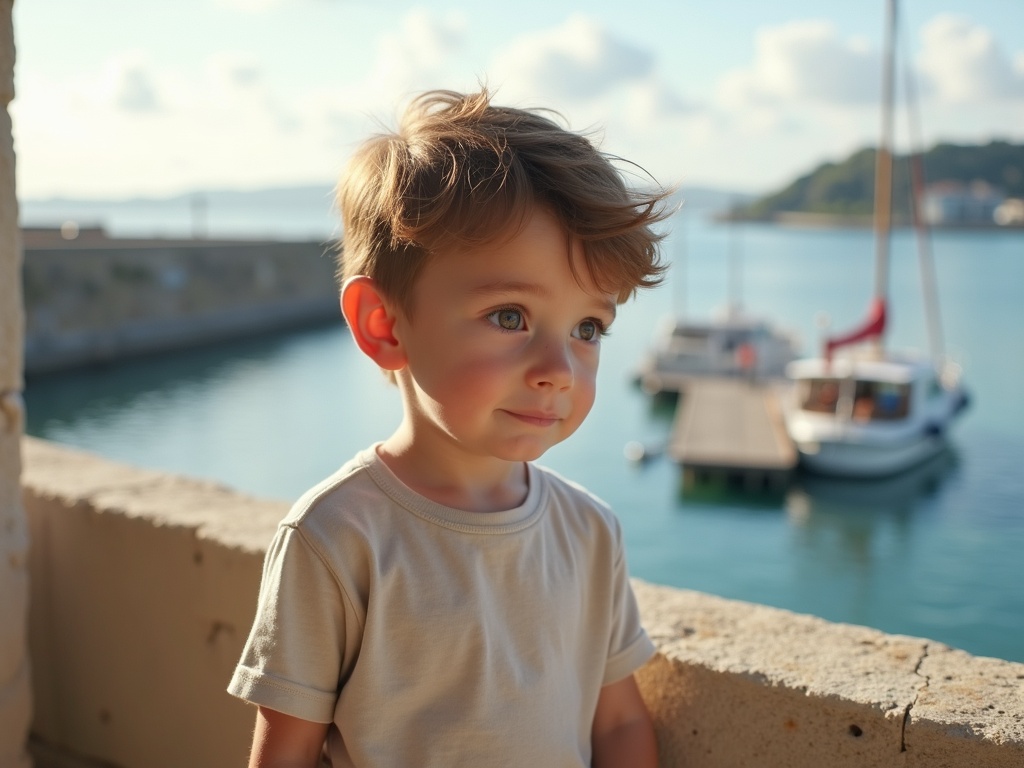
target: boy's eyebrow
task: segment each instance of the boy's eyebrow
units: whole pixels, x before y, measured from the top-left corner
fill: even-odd
[[[527,281],[505,280],[497,280],[481,284],[472,288],[472,293],[483,296],[494,295],[500,295],[508,293],[521,293],[532,294],[544,298],[549,297],[553,294],[542,285]],[[614,318],[617,314],[617,305],[613,298],[595,296],[593,301]]]

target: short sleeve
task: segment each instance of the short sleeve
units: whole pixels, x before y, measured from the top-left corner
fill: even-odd
[[[652,657],[656,649],[642,626],[637,602],[630,582],[623,545],[621,530],[616,519],[616,542],[612,574],[613,615],[608,657],[601,685],[608,685],[628,676]]]
[[[247,701],[313,722],[331,723],[340,687],[346,651],[352,644],[346,636],[346,615],[344,595],[335,576],[300,531],[290,525],[281,525],[267,551],[255,619],[241,658],[228,687],[228,692]]]

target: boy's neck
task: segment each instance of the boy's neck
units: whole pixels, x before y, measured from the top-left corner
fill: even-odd
[[[528,474],[525,462],[509,461],[488,457],[467,461],[465,455],[448,450],[442,445],[432,445],[428,450],[400,429],[378,447],[378,455],[396,477],[413,491],[439,504],[470,512],[497,512],[516,508],[525,501],[528,491]]]

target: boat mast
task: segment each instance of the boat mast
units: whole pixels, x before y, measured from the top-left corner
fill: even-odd
[[[883,338],[887,320],[888,269],[891,228],[892,162],[895,38],[896,0],[887,0],[887,18],[883,60],[882,119],[880,143],[876,153],[874,212],[873,216],[876,246],[875,284],[873,297],[867,318],[861,326],[843,335],[825,339],[823,353],[826,362],[831,361],[834,352],[839,348],[863,341],[869,341],[876,357],[883,357]]]
[[[883,307],[887,305],[889,260],[889,253],[891,237],[892,193],[892,171],[893,167],[892,148],[893,138],[894,70],[896,23],[896,0],[887,0],[887,13],[885,33],[882,92],[881,137],[876,156],[874,203],[874,222],[876,249],[875,284],[875,302]],[[876,352],[882,353],[882,333],[874,338]]]
[[[916,87],[910,61],[905,52],[898,63],[903,67],[907,119],[910,148],[908,154],[911,185],[910,205],[917,241],[923,296],[931,359],[940,370],[945,360],[944,340],[940,315],[937,282],[929,227],[922,209],[926,186],[925,171],[922,153],[924,146]],[[901,24],[902,19],[897,19],[897,26]]]

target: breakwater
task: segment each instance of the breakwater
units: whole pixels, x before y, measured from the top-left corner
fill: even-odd
[[[333,244],[317,241],[296,242],[188,239],[112,239],[99,229],[83,230],[68,240],[57,230],[23,230],[24,261],[22,278],[25,309],[24,367],[27,376],[269,332],[341,320],[336,288]]]

